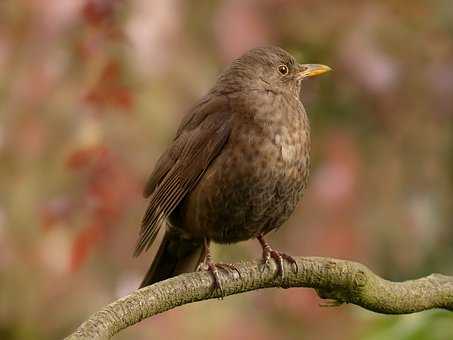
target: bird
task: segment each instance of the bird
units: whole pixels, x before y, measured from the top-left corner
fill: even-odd
[[[303,196],[310,170],[310,126],[308,117],[300,98],[302,80],[328,72],[332,68],[321,64],[299,64],[292,55],[280,47],[265,46],[252,49],[233,61],[220,75],[212,88],[185,115],[171,143],[158,160],[145,186],[144,197],[150,200],[142,221],[134,256],[138,256],[153,244],[161,228],[165,228],[164,235],[152,263],[141,284],[141,288],[180,274],[197,270],[207,270],[213,275],[214,287],[223,291],[218,270],[235,269],[234,265],[213,262],[210,250],[210,243],[230,244],[257,238],[262,248],[262,262],[267,265],[271,259],[276,260],[278,276],[284,278],[283,261],[295,262],[291,256],[273,249],[264,237],[268,233],[279,228],[290,216]]]

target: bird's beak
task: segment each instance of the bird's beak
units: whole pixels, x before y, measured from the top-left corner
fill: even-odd
[[[301,79],[308,77],[312,77],[315,76],[331,71],[332,69],[328,66],[320,64],[299,64],[298,67],[298,78]]]

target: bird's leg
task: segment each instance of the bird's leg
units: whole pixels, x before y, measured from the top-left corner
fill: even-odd
[[[258,234],[257,238],[263,250],[263,264],[266,265],[269,263],[270,258],[272,258],[276,261],[277,269],[277,274],[281,279],[283,281],[285,277],[283,260],[286,260],[292,264],[295,268],[295,272],[297,273],[298,269],[297,263],[294,258],[286,254],[279,251],[273,250],[269,244],[265,241],[263,234]]]
[[[240,277],[240,272],[234,265],[225,263],[213,263],[212,258],[210,251],[210,240],[204,237],[203,246],[203,258],[202,262],[198,265],[197,270],[204,270],[209,271],[212,275],[214,279],[214,289],[217,288],[221,291],[221,297],[223,297],[224,293],[222,285],[220,280],[219,269],[223,270],[228,272],[229,269],[236,271]]]
[[[210,251],[210,240],[206,238],[204,238],[203,245],[203,252],[204,256],[203,260],[198,267],[198,270],[205,270],[209,271],[212,275],[214,279],[214,289],[217,288],[221,291],[221,296],[224,296],[224,293],[219,274],[218,270],[215,264],[212,260],[212,257]]]

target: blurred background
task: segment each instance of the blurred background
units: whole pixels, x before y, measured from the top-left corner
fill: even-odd
[[[273,246],[294,255],[338,257],[360,261],[387,279],[402,280],[439,272],[452,275],[453,235],[453,7],[450,0],[332,1],[251,0],[213,1],[149,0],[0,0],[0,339],[59,339],[70,333],[95,310],[137,288],[153,255],[152,251],[134,260],[131,256],[146,203],[140,191],[155,162],[173,136],[185,111],[212,86],[218,74],[230,61],[252,47],[272,43],[291,51],[301,62],[329,64],[335,72],[303,82],[302,97],[312,123],[313,163],[311,180],[301,205],[285,226],[267,238]],[[323,309],[314,291],[306,289],[269,289],[185,306],[145,321],[118,334],[119,339],[453,339],[453,315],[441,310],[406,316],[382,316],[350,305]],[[259,242],[251,241],[231,246],[214,246],[215,258],[230,262],[260,257]]]

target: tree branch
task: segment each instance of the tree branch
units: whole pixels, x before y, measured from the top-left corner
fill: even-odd
[[[275,278],[276,267],[273,262],[268,266],[263,266],[257,261],[242,262],[235,265],[239,272],[220,273],[225,296],[236,294],[263,288],[276,287],[308,287],[316,289],[320,297],[334,300],[340,303],[351,303],[372,311],[385,314],[406,314],[436,308],[441,308],[453,311],[453,277],[439,274],[434,274],[418,279],[398,283],[385,280],[375,274],[365,266],[359,263],[336,259],[313,257],[297,257],[298,270],[296,274],[290,264],[285,263],[285,277],[284,282]],[[207,272],[196,272],[181,275],[138,290],[110,304],[94,314],[66,339],[107,339],[121,330],[137,323],[144,319],[182,305],[198,301],[220,297],[220,292],[212,289],[213,281],[211,274]]]

